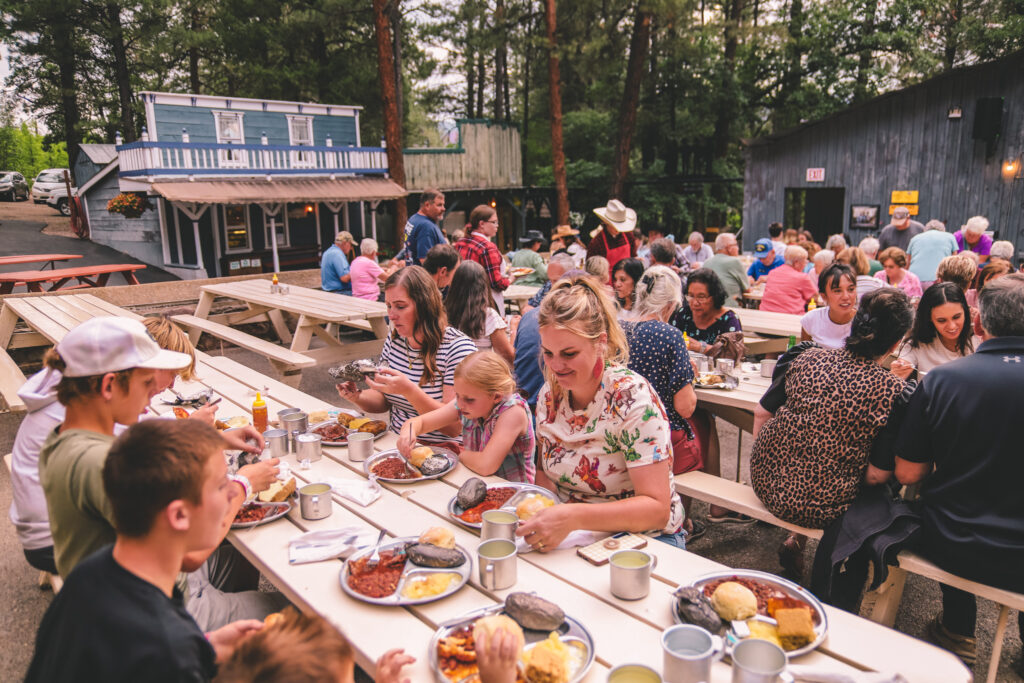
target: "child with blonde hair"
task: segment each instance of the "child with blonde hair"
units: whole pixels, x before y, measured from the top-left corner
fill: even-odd
[[[398,444],[399,451],[408,458],[419,434],[436,430],[461,420],[463,431],[463,448],[459,460],[479,475],[496,475],[510,481],[533,483],[535,475],[534,451],[535,447],[534,427],[528,404],[517,392],[511,369],[506,361],[493,351],[477,351],[461,361],[454,373],[455,399],[440,408],[408,420],[402,429]]]

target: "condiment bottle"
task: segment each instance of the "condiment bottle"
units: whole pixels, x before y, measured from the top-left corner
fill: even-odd
[[[807,308],[808,311],[812,311],[816,309],[817,308],[816,297],[812,296],[808,303]]]
[[[279,284],[279,281],[277,273],[275,272],[272,277],[272,285],[276,285],[275,286]]]
[[[689,338],[688,334],[684,331],[683,334],[684,339],[684,343],[688,349],[689,347]]]
[[[268,411],[266,403],[262,398],[260,392],[257,392],[256,397],[252,405],[252,415],[253,425],[257,431],[261,434],[267,430],[268,426]]]

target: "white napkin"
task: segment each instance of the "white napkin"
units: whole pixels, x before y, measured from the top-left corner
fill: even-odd
[[[289,564],[298,564],[322,561],[337,558],[346,558],[358,549],[368,547],[375,542],[379,532],[365,527],[347,527],[343,528],[308,532],[289,541]]]
[[[813,666],[790,664],[786,670],[799,681],[806,681],[810,683],[907,683],[906,679],[899,673],[871,672],[837,672],[824,670]]]
[[[376,477],[371,475],[367,481],[332,478],[325,479],[325,483],[329,484],[335,493],[364,507],[368,506],[380,498],[381,494],[381,488]]]
[[[557,549],[566,549],[585,546],[611,535],[605,532],[598,532],[586,530],[574,530],[568,534],[566,538],[558,545]],[[517,538],[517,553],[523,554],[534,551],[534,548],[525,540],[525,536]]]

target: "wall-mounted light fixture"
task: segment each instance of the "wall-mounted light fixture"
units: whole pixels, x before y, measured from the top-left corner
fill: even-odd
[[[315,207],[311,204],[307,204],[305,207],[305,211],[307,214],[311,214],[315,211]]]
[[[949,119],[962,119],[962,108],[958,106],[953,106],[948,109],[947,115]]]
[[[1022,168],[1021,160],[1019,157],[1014,159],[1007,159],[1003,161],[1001,169],[1004,179],[1020,178],[1024,176],[1024,171]]]

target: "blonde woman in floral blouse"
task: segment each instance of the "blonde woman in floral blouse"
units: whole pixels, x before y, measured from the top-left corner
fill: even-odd
[[[666,542],[683,547],[683,507],[672,486],[670,427],[663,404],[645,378],[627,369],[628,348],[622,331],[616,321],[614,307],[602,284],[587,276],[561,280],[543,300],[538,314],[543,359],[547,381],[539,393],[537,409],[538,469],[535,481],[555,492],[564,504],[545,509],[521,525],[517,533],[538,551],[554,549],[574,530],[647,532]]]

